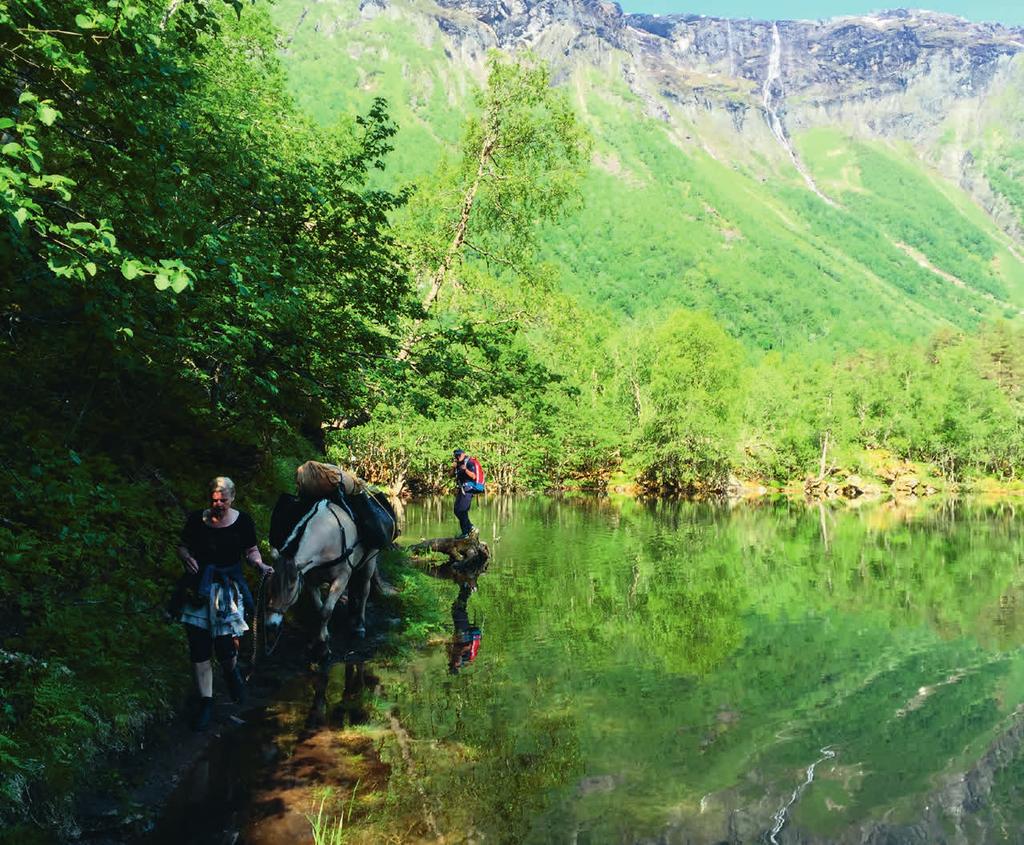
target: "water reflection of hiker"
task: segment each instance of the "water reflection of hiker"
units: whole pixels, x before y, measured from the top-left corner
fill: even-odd
[[[242,559],[246,559],[264,574],[272,573],[273,569],[263,563],[257,544],[255,525],[247,513],[234,509],[235,485],[228,477],[216,477],[210,483],[209,508],[189,514],[182,530],[177,553],[186,569],[184,584],[187,589],[180,621],[184,623],[200,704],[192,726],[198,731],[207,727],[212,711],[213,686],[211,657],[215,651],[233,700],[240,704],[244,697],[244,683],[237,665],[238,638],[248,629],[240,603],[253,610],[254,602],[242,571]]]
[[[470,485],[476,481],[476,475],[470,463],[470,459],[462,449],[455,449],[453,453],[454,459],[454,471],[456,486],[454,513],[460,525],[462,539],[469,537],[474,528],[468,514],[472,504],[473,491]]]
[[[460,584],[460,592],[452,606],[452,616],[454,629],[452,641],[449,646],[449,670],[451,674],[456,674],[476,658],[481,644],[482,632],[480,627],[471,625],[468,614],[468,600],[475,588],[475,579]]]

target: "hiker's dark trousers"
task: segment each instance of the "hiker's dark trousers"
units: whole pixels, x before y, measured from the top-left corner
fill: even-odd
[[[238,655],[238,643],[237,639],[229,635],[213,637],[209,631],[187,623],[184,626],[189,647],[190,659],[192,663],[202,663],[210,660],[215,652],[218,660],[223,665],[229,665]]]
[[[459,521],[461,532],[464,535],[469,533],[473,527],[472,523],[468,515],[472,502],[472,494],[461,490],[455,496],[454,514]]]

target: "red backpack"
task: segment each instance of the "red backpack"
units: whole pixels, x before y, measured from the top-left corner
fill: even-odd
[[[469,484],[473,493],[483,493],[485,490],[485,474],[482,466],[478,458],[474,457],[469,457],[466,461],[466,470],[473,476],[473,480],[467,484]]]

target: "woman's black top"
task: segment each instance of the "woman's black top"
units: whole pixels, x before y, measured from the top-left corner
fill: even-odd
[[[245,551],[257,545],[255,525],[251,517],[245,511],[239,511],[238,516],[231,526],[216,528],[207,525],[203,520],[203,511],[196,511],[189,514],[181,534],[180,543],[188,549],[198,562],[201,572],[206,566],[231,567],[242,562]]]

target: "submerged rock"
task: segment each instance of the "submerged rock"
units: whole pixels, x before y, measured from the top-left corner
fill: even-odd
[[[611,792],[618,786],[621,781],[620,777],[613,775],[601,775],[597,776],[591,776],[582,778],[576,785],[576,794],[582,797],[594,794],[607,793]]]

